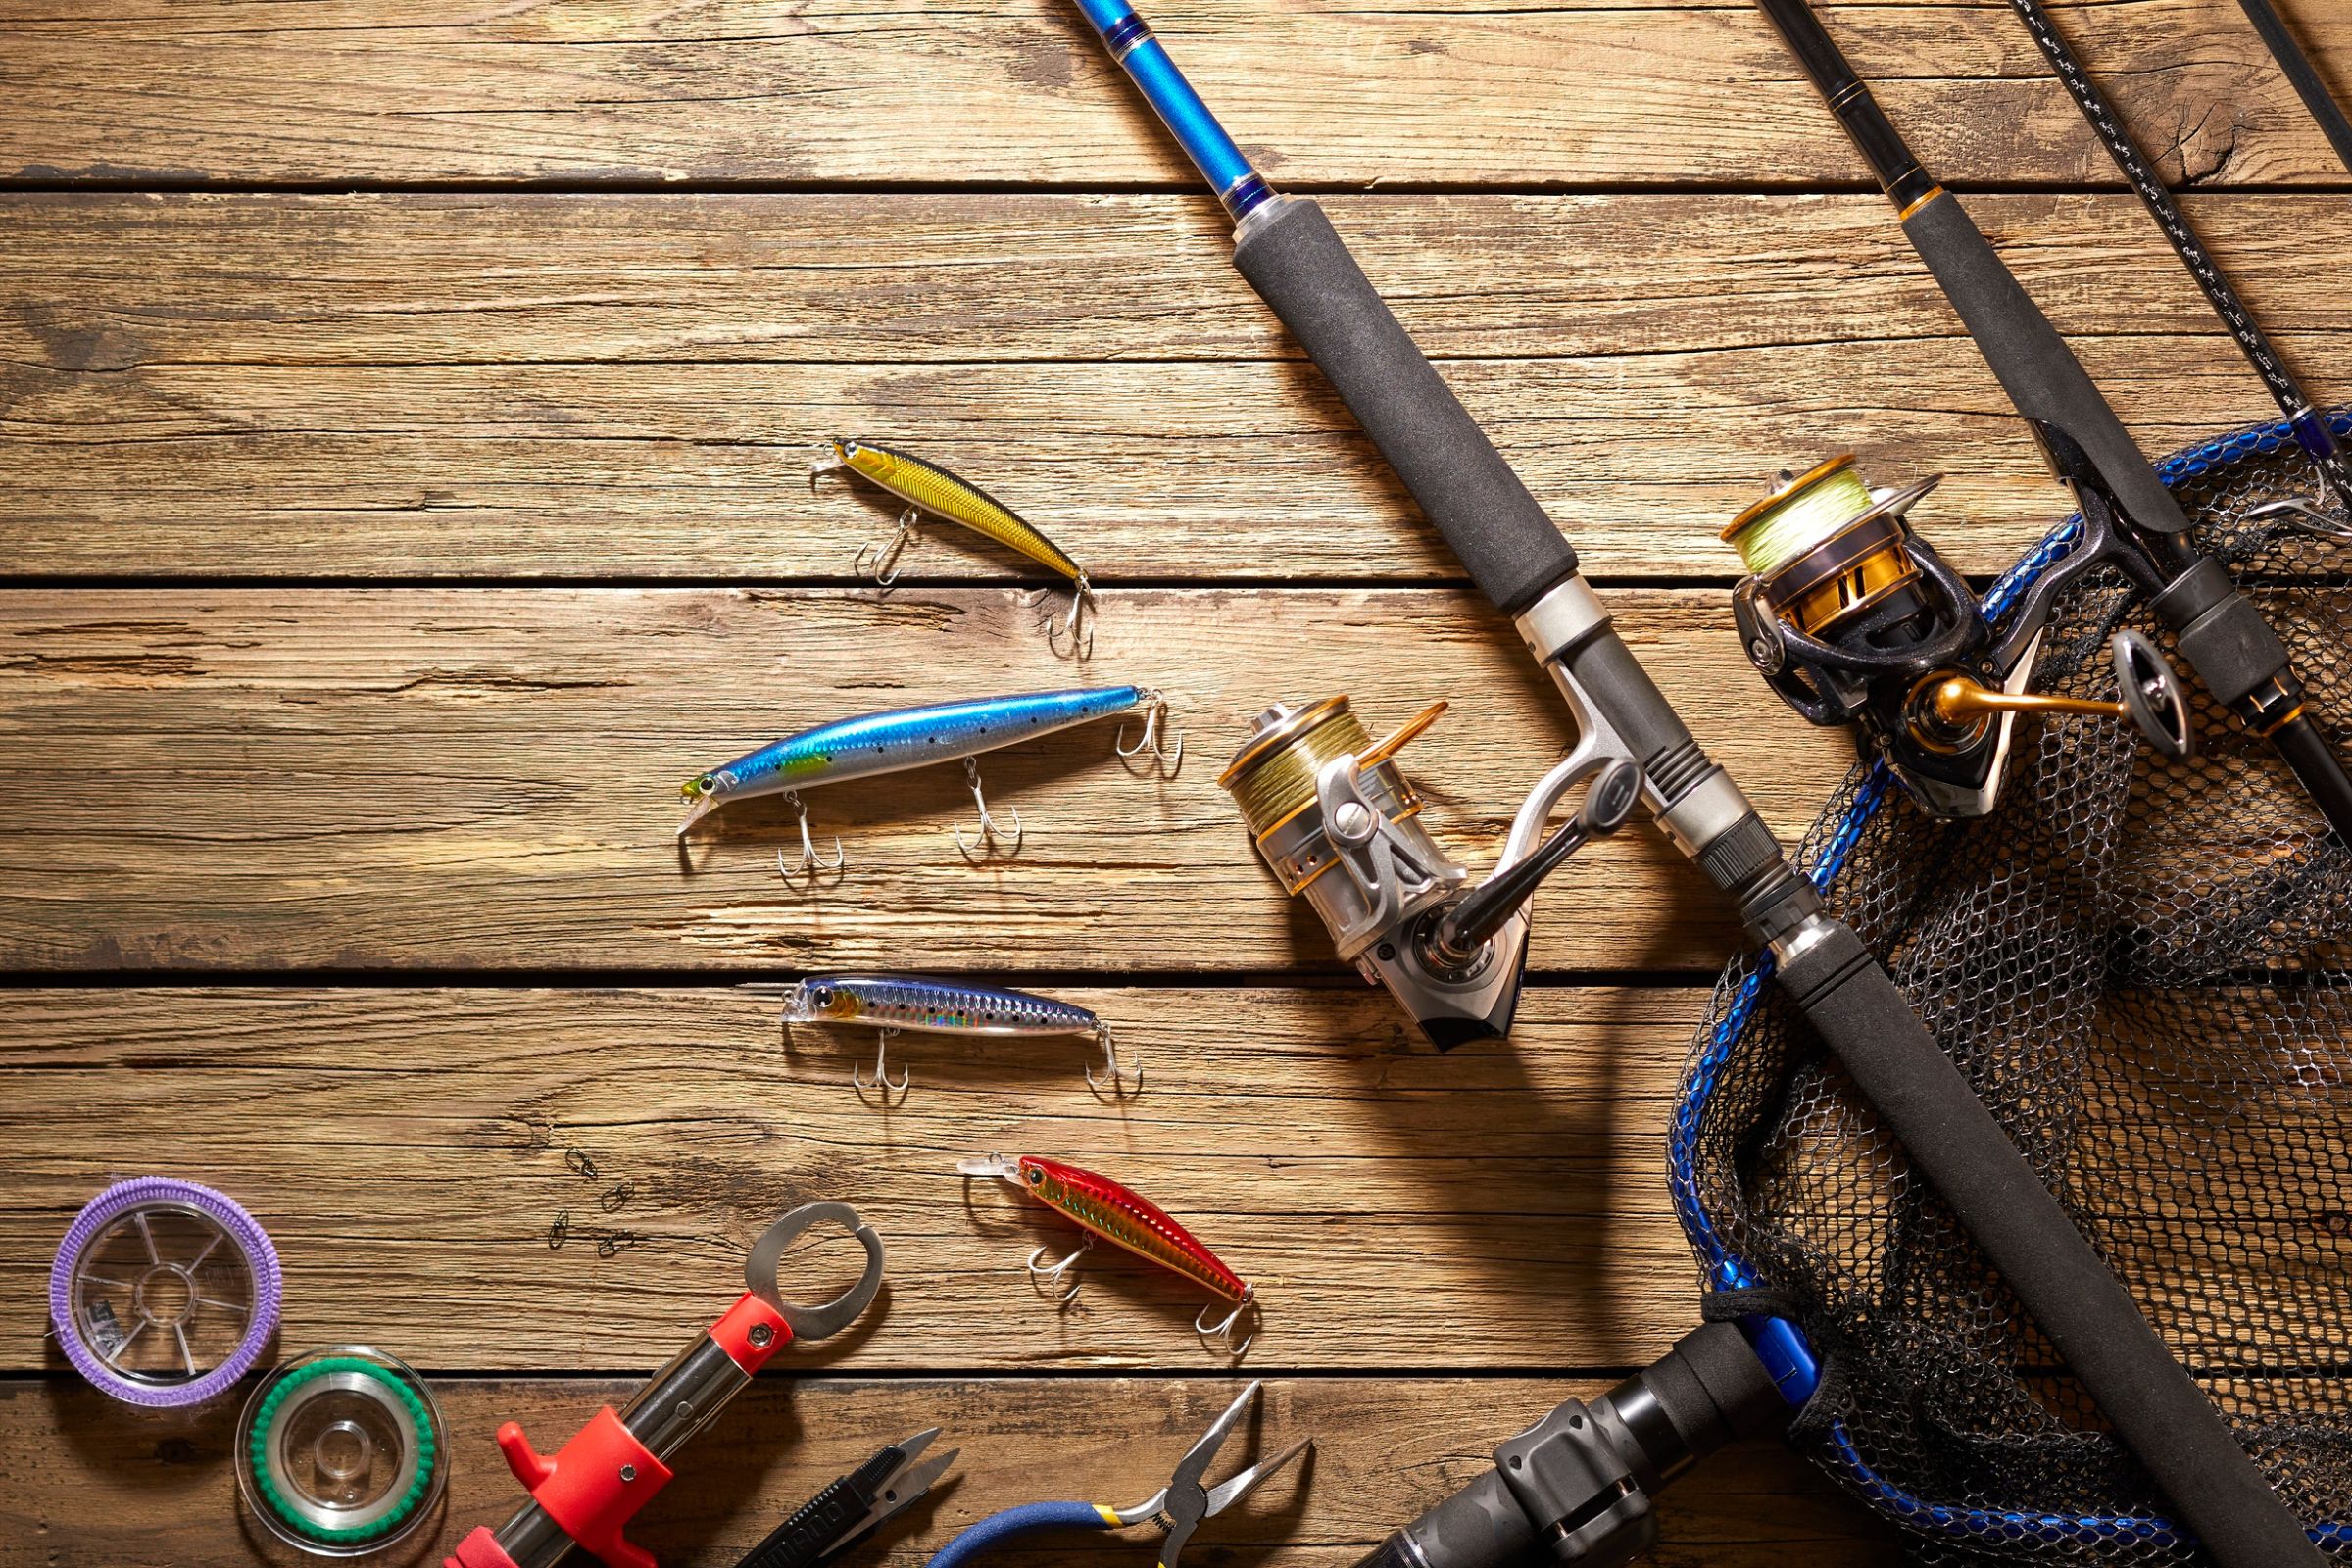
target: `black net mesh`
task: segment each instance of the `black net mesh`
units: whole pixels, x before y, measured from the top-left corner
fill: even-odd
[[[1886,963],[1932,1030],[2305,1521],[2340,1525],[2352,1548],[2352,866],[2278,758],[2207,700],[2194,707],[2200,755],[2167,765],[2120,724],[2087,718],[2020,723],[2009,781],[1995,814],[1975,822],[1939,823],[1859,768],[1807,838],[1805,863],[1837,865],[1829,899]],[[1686,1078],[1674,1174],[1711,1287],[1754,1283],[1786,1301],[1826,1360],[1830,1378],[1793,1434],[1859,1498],[1908,1529],[1922,1563],[2202,1561],[2041,1336],[1802,1020],[1744,959],[1726,974]],[[2312,493],[2300,457],[2238,437],[2180,485],[2205,548],[2234,569],[2287,640],[2323,726],[2340,744],[2352,700],[2352,548],[2246,514],[2263,502]],[[2113,699],[2106,640],[2120,625],[2145,630],[2181,666],[2162,629],[2118,582],[2091,580],[2065,597],[2045,642],[2037,689]]]

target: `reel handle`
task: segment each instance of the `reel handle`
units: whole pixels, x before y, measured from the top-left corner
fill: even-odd
[[[1948,674],[1924,682],[1914,697],[1915,732],[1925,724],[1962,732],[1987,716],[2010,713],[2076,714],[2130,720],[2158,754],[2178,761],[2193,751],[2193,733],[2179,679],[2150,640],[2139,632],[2120,630],[2112,641],[2112,656],[2122,697],[2115,702],[2002,691],[1958,674]]]
[[[1635,763],[1621,760],[1611,764],[1589,788],[1584,803],[1575,817],[1525,858],[1497,872],[1454,906],[1441,923],[1435,939],[1442,950],[1458,958],[1472,955],[1525,905],[1541,883],[1592,838],[1612,833],[1629,818],[1640,798],[1641,770]]]

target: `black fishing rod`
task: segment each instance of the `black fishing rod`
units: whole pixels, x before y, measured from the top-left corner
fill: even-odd
[[[2271,0],[2240,0],[2241,6],[2275,59],[2346,168],[2352,172],[2352,122],[2334,99],[2316,67]]]
[[[2009,1],[2083,116],[2194,279],[2289,423],[2298,442],[2317,466],[2325,486],[2340,508],[2352,509],[2352,468],[2315,406],[2201,241],[2168,190],[2038,0]]]
[[[2227,1568],[2273,1568],[2320,1559],[2207,1397],[2188,1377],[1857,936],[1832,916],[1727,772],[1707,757],[1619,635],[1568,542],[1400,325],[1315,201],[1278,196],[1219,125],[1127,0],[1078,0],[1079,7],[1235,219],[1235,265],[1313,358],[1488,599],[1507,616],[1567,702],[1580,735],[1574,751],[1527,799],[1510,834],[1519,858],[1574,784],[1638,766],[1641,802],[1672,843],[1737,903],[1748,933],[1771,952],[1776,978],[2044,1332],[2123,1439]],[[1817,1369],[1789,1324],[1760,1316],[1707,1327],[1589,1409],[1573,1399],[1496,1450],[1496,1468],[1386,1542],[1374,1556],[1404,1568],[1489,1568],[1537,1545],[1565,1560],[1623,1562],[1648,1539],[1647,1494],[1702,1455],[1766,1423],[1775,1384],[1791,1403],[1811,1394]],[[1423,909],[1383,937],[1399,960],[1420,950],[1441,961],[1449,922]],[[1361,779],[1326,807],[1334,842],[1378,837]],[[1269,710],[1273,729],[1298,720]]]
[[[2078,489],[2099,485],[2122,514],[2117,543],[2134,547],[2165,583],[2150,599],[2151,608],[2175,632],[2180,650],[2213,695],[2254,732],[2272,742],[2343,843],[2352,846],[2352,779],[2307,711],[2305,694],[2282,642],[2220,564],[2196,552],[2187,540],[2188,518],[2070,349],[1957,202],[1924,169],[1803,0],[1756,0],[1875,172],[1916,252],[1932,272],[2019,412],[2027,418],[2060,475]],[[2087,456],[2088,474],[2073,456]]]

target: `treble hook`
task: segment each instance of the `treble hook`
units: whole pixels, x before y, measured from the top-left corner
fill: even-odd
[[[898,1081],[894,1083],[887,1072],[886,1059],[887,1040],[900,1031],[886,1028],[877,1031],[877,1049],[875,1082],[868,1084],[857,1068],[853,1067],[853,1082],[861,1099],[870,1090],[879,1090],[884,1103],[888,1105],[890,1093],[896,1092],[904,1097],[910,1085],[910,1069],[903,1069]]]
[[[2323,511],[2311,502],[2299,499],[2286,499],[2251,509],[2245,514],[2249,519],[2278,514],[2286,514],[2296,519],[2304,532],[2339,540],[2352,540],[2352,527],[2343,519]]]
[[[1202,1308],[1196,1318],[1195,1326],[1197,1334],[1213,1348],[1216,1341],[1222,1338],[1226,1344],[1226,1353],[1238,1362],[1253,1343],[1256,1332],[1254,1328],[1235,1346],[1232,1341],[1232,1333],[1238,1322],[1253,1306],[1253,1293],[1246,1291],[1242,1298],[1223,1319],[1213,1325],[1202,1322],[1213,1309],[1213,1305]]]
[[[879,588],[887,589],[895,583],[898,574],[896,564],[906,546],[919,538],[921,517],[918,510],[910,508],[899,516],[897,530],[886,544],[869,543],[860,548],[854,562],[854,571],[869,577]]]
[[[1051,612],[1047,617],[1047,639],[1051,650],[1058,657],[1071,657],[1081,661],[1091,659],[1094,647],[1094,619],[1099,612],[1091,586],[1083,576],[1075,582],[1068,613],[1058,624]],[[1060,644],[1062,636],[1070,638],[1070,654],[1063,656]]]
[[[1089,1236],[1069,1254],[1049,1265],[1040,1265],[1038,1259],[1047,1253],[1048,1249],[1042,1245],[1031,1253],[1024,1266],[1030,1277],[1033,1288],[1041,1288],[1041,1282],[1057,1283],[1093,1246],[1093,1238]],[[1066,1308],[1079,1293],[1082,1282],[1073,1281],[1058,1298],[1057,1304]]]
[[[782,798],[795,811],[803,843],[803,852],[798,868],[808,873],[811,888],[819,871],[840,871],[846,863],[846,855],[837,834],[835,858],[827,863],[816,852],[808,822],[808,811],[797,791],[785,791]],[[789,882],[794,871],[785,864],[783,852],[779,850],[776,857],[780,876]]]
[[[1139,1063],[1131,1069],[1122,1069],[1119,1062],[1112,1034],[1107,1024],[1098,1021],[1097,1037],[1104,1052],[1106,1062],[1106,1082],[1114,1099],[1120,1094],[1125,1072],[1133,1070],[1133,1092],[1140,1093],[1143,1073]],[[1090,1088],[1100,1097],[1103,1089],[1089,1065],[1083,1071]]]
[[[1114,751],[1123,760],[1150,755],[1164,776],[1171,775],[1180,768],[1184,748],[1184,738],[1181,732],[1176,733],[1173,752],[1166,749],[1165,722],[1169,708],[1164,694],[1154,689],[1147,689],[1140,695],[1146,710],[1143,735],[1134,746],[1124,745],[1125,723],[1114,740]]]
[[[971,791],[979,818],[978,844],[983,850],[1002,838],[997,821],[985,803],[976,759],[968,757],[963,760],[966,781]],[[1023,829],[1016,807],[1010,810],[1012,824],[1009,854],[1017,854],[1022,841]],[[959,822],[955,829],[958,848],[968,860],[974,858],[972,845],[966,842],[963,830]]]

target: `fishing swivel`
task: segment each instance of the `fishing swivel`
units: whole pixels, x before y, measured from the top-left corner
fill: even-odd
[[[818,856],[808,824],[808,810],[797,791],[786,791],[782,798],[795,812],[802,843],[802,851],[797,869],[807,874],[812,887],[820,872],[840,873],[846,865],[846,854],[837,834],[834,858],[829,862]],[[783,850],[778,850],[776,858],[779,876],[789,883],[796,868],[786,866]]]
[[[978,816],[978,829],[976,842],[967,842],[962,825],[956,824],[955,834],[958,848],[967,860],[976,859],[975,845],[984,854],[1004,838],[984,798],[976,758],[966,757],[963,760],[965,779],[970,790]],[[1004,852],[1007,856],[1019,853],[1023,832],[1017,808],[1011,808],[1010,843]]]

